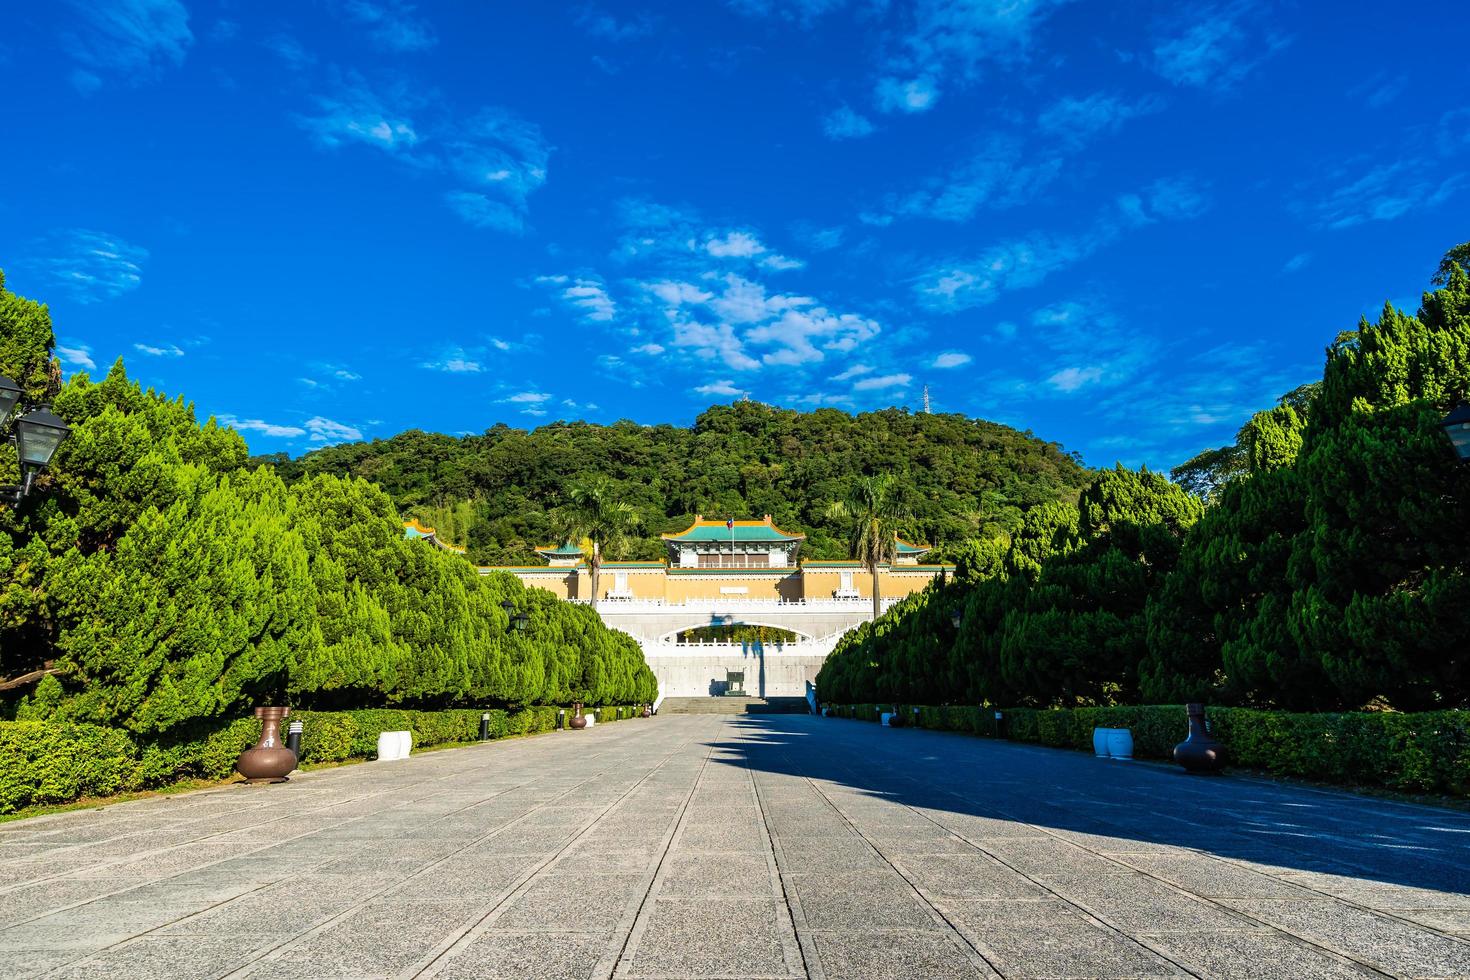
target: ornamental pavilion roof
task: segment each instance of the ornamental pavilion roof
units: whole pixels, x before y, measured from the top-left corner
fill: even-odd
[[[434,528],[423,525],[415,517],[404,523],[405,539],[424,539],[444,550],[459,554],[466,554],[466,549],[448,544],[439,538]]]
[[[574,557],[582,554],[581,548],[569,542],[558,546],[538,546],[533,549],[538,553],[550,557]]]
[[[738,542],[801,542],[807,537],[803,534],[782,531],[773,524],[771,516],[767,514],[761,520],[734,520],[733,532],[724,519],[705,519],[702,515],[696,515],[693,523],[683,532],[662,534],[661,538],[667,542],[699,543],[708,542],[724,543],[733,539]]]
[[[928,545],[916,544],[906,541],[902,538],[896,537],[897,547],[897,554],[901,556],[916,556],[933,549]]]

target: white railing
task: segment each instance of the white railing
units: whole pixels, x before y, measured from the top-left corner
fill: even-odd
[[[667,611],[676,612],[685,611],[738,612],[747,611],[770,612],[860,612],[871,609],[872,603],[870,598],[801,599],[797,600],[771,599],[757,599],[746,597],[694,598],[680,601],[619,598],[610,596],[598,601],[598,612],[615,613],[633,613]],[[885,609],[900,601],[901,597],[885,597],[880,601]],[[589,599],[572,599],[576,603],[591,604]]]

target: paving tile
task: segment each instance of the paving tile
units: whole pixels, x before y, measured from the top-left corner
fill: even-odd
[[[1470,975],[1470,941],[1441,935],[1421,927],[1361,910],[1331,900],[1295,901],[1245,899],[1225,900],[1227,904],[1273,926],[1313,940],[1334,950],[1391,973],[1422,977],[1457,977]]]
[[[1164,884],[1140,874],[1127,875],[1080,875],[1043,877],[1040,881],[1065,898],[1071,900],[1116,927],[1130,934],[1236,929],[1249,927],[1252,923],[1219,907],[1180,893]]]
[[[1341,978],[1366,978],[1374,974],[1288,936],[1266,930],[1247,931],[1213,931],[1187,932],[1150,937],[1150,943],[1199,975],[1219,980],[1337,980]]]
[[[543,878],[513,901],[494,922],[498,930],[574,932],[610,936],[626,915],[646,894],[645,877],[637,874],[561,874]]]
[[[808,925],[815,930],[847,932],[886,929],[933,930],[943,928],[903,880],[890,872],[887,876],[863,876],[854,882],[823,875],[801,875],[791,877]]]
[[[1042,888],[1026,877],[981,853],[973,852],[958,854],[922,854],[901,856],[895,859],[896,865],[909,874],[916,885],[932,895],[974,898],[1038,898],[1045,894]]]
[[[591,977],[596,966],[606,950],[607,940],[603,937],[561,933],[553,935],[509,933],[493,930],[481,935],[435,966],[434,980],[584,980]]]
[[[671,853],[662,866],[660,892],[663,897],[726,897],[773,898],[773,889],[768,858],[763,854],[736,853],[720,855]]]
[[[1310,899],[1319,897],[1298,885],[1204,856],[1179,856],[1129,855],[1122,859],[1128,864],[1155,875],[1195,894],[1211,898],[1257,898]]]
[[[1123,937],[1094,930],[1064,929],[1024,932],[993,933],[977,940],[977,944],[995,968],[1005,977],[1100,978],[1183,976],[1182,972],[1160,956],[1143,949]]]
[[[914,933],[888,932],[878,935],[868,933],[816,932],[813,937],[823,972],[829,980],[960,980],[996,975],[978,966],[948,939],[930,932]]]
[[[148,936],[73,962],[48,975],[48,980],[91,980],[106,975],[145,977],[161,980],[192,980],[205,977],[219,977],[248,963],[269,946],[269,941],[242,941],[237,937],[156,937]]]
[[[648,919],[647,928],[627,962],[628,975],[636,977],[732,977],[801,976],[799,963],[788,963],[780,919],[786,915],[785,906],[773,901],[658,899]]]

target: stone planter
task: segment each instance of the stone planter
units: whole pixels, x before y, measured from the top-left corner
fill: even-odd
[[[1173,751],[1174,760],[1190,773],[1217,773],[1223,770],[1225,759],[1223,746],[1209,734],[1204,705],[1199,703],[1187,704],[1188,722],[1188,735],[1185,741],[1176,745]]]
[[[243,752],[237,761],[236,770],[250,782],[284,782],[297,765],[297,755],[283,744],[280,731],[281,723],[291,710],[285,707],[260,707],[255,710],[255,716],[263,721],[260,739],[255,746]]]
[[[583,704],[580,702],[574,702],[574,714],[568,723],[569,728],[576,730],[581,730],[587,728],[587,720],[583,713]]]

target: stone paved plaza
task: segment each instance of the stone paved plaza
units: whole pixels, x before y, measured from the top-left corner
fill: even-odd
[[[1192,778],[1155,765],[1109,762],[1074,753],[805,716],[668,716],[311,773],[280,786],[236,786],[0,825],[0,975],[70,977],[851,977],[860,978],[1221,976],[1225,977],[1470,976],[1470,838],[1470,816],[1232,778]]]

